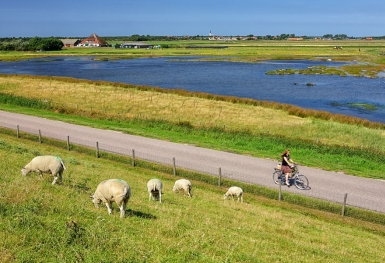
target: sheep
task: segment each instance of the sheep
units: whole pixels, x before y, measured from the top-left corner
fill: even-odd
[[[21,171],[22,175],[26,176],[27,175],[31,172],[35,172],[39,173],[40,177],[41,179],[42,177],[42,173],[51,173],[54,177],[52,184],[53,185],[55,184],[58,178],[61,183],[62,179],[62,174],[63,172],[66,168],[63,161],[60,157],[48,155],[44,156],[39,156],[35,157],[26,165],[24,167]]]
[[[126,181],[119,179],[110,179],[101,182],[97,187],[95,193],[91,196],[90,196],[96,208],[103,202],[105,203],[108,210],[109,215],[113,214],[112,213],[112,202],[116,203],[120,209],[120,218],[124,218],[127,203],[131,196],[131,191],[130,187]]]
[[[224,194],[224,198],[225,200],[228,196],[232,196],[233,201],[234,200],[234,196],[237,196],[238,200],[238,203],[240,199],[243,204],[243,191],[240,187],[234,186],[233,186],[228,189],[228,191]]]
[[[162,192],[163,186],[162,182],[158,179],[150,179],[147,184],[147,188],[149,195],[149,202],[152,198],[154,201],[157,196],[158,198],[160,203],[162,203]]]
[[[180,179],[176,181],[173,188],[173,192],[179,192],[180,190],[184,190],[186,192],[191,199],[191,193],[192,185],[190,181],[186,179]]]

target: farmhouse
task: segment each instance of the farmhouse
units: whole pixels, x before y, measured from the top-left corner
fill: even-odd
[[[62,41],[63,45],[63,47],[74,47],[78,45],[81,41],[80,39],[59,39]]]
[[[80,44],[77,46],[94,47],[99,47],[108,46],[108,43],[103,39],[96,34],[94,33],[88,37],[82,40]]]

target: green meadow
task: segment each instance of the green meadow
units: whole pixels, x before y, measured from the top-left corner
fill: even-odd
[[[385,241],[384,215],[350,208],[342,218],[339,205],[285,193],[283,201],[278,201],[276,191],[226,180],[220,188],[205,175],[179,173],[175,177],[167,168],[139,161],[138,166],[132,167],[128,158],[104,154],[98,159],[91,150],[75,146],[69,152],[62,146],[66,143],[45,139],[41,145],[33,136],[25,134],[17,139],[14,131],[0,129],[0,214],[0,262],[303,262],[384,262],[385,256],[381,248]],[[290,148],[296,161],[303,165],[385,180],[385,124],[372,122],[352,117],[305,109],[288,105],[200,93],[100,81],[88,81],[69,78],[10,75],[0,74],[0,109],[101,128],[265,158],[276,159],[285,148]],[[266,59],[326,59],[364,62],[362,67],[357,66],[343,70],[357,73],[368,72],[367,65],[373,65],[371,72],[381,72],[385,64],[383,53],[385,41],[319,41],[291,42],[281,41],[209,42],[176,41],[167,43],[168,48],[147,50],[123,50],[108,48],[76,48],[53,52],[28,53],[0,52],[0,60],[7,61],[49,56],[74,56],[87,55],[104,60],[156,56],[213,56],[209,59],[222,59],[252,63]],[[117,206],[110,217],[104,205],[96,209],[89,198],[101,180],[119,178],[127,181],[132,189],[132,196],[124,219],[120,219]],[[23,177],[19,170],[35,156],[45,154],[58,155],[64,159],[67,167],[62,184],[51,186],[52,178],[47,174],[41,180],[36,173]],[[160,178],[165,186],[162,204],[147,199],[146,182],[152,178]],[[193,182],[193,198],[171,192],[173,182],[183,176]],[[223,199],[223,195],[231,184],[240,184],[245,190],[244,203]],[[227,45],[226,49],[186,48],[191,45]],[[353,103],[346,106],[372,110],[374,105]],[[334,49],[336,45],[344,47],[338,50]],[[321,68],[327,73],[333,70]]]
[[[175,180],[181,177],[151,169],[131,166],[129,161],[116,158],[97,158],[87,150],[77,147],[69,151],[48,140],[44,144],[29,139],[23,134],[20,139],[3,132],[0,141],[0,168],[2,172],[0,179],[0,242],[1,262],[294,262],[381,262],[385,260],[382,246],[385,242],[385,228],[383,224],[364,221],[268,198],[245,191],[244,203],[239,203],[230,199],[222,200],[227,188],[210,185],[199,180],[190,179],[193,185],[192,199],[181,193],[173,193],[171,189]],[[132,189],[132,196],[129,200],[125,218],[119,219],[119,208],[114,203],[112,215],[108,215],[106,207],[95,208],[90,198],[99,182],[109,178],[119,178],[127,181]],[[51,185],[52,176],[45,174],[41,180],[35,172],[23,177],[19,170],[35,156],[44,154],[53,154],[63,158],[66,166],[61,184]],[[145,183],[152,178],[160,178],[164,184],[163,202],[149,201]]]

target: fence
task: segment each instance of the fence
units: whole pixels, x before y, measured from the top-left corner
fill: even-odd
[[[275,189],[259,186],[252,182],[251,178],[237,173],[233,171],[229,171],[225,170],[220,167],[215,167],[200,165],[199,170],[195,163],[183,163],[183,165],[178,165],[178,158],[174,157],[170,159],[162,156],[146,153],[136,149],[129,149],[123,146],[100,145],[98,141],[91,140],[92,138],[83,139],[67,137],[63,138],[58,138],[58,134],[49,131],[35,130],[30,128],[17,125],[16,130],[16,136],[21,137],[21,131],[25,133],[37,136],[39,143],[44,143],[44,137],[56,139],[60,141],[66,142],[66,147],[69,151],[76,145],[84,146],[95,150],[95,157],[100,157],[100,151],[124,156],[128,156],[131,160],[130,164],[134,166],[139,162],[145,161],[154,165],[152,169],[159,169],[158,164],[168,168],[162,168],[175,175],[184,176],[194,174],[199,174],[206,179],[205,181],[217,186],[231,186],[230,183],[239,182],[244,183],[242,187],[251,187],[246,192],[259,194],[271,198],[281,200],[283,195],[280,184]],[[325,210],[336,213],[340,213],[343,217],[347,214],[351,215],[351,208],[347,209],[347,193],[344,193],[342,201],[332,205],[329,201],[319,200],[318,209]],[[285,192],[285,201],[292,202],[303,205],[305,201],[301,200],[296,197],[292,199],[292,195]],[[0,121],[0,126],[14,130],[9,125]],[[271,185],[275,185],[270,176]],[[247,184],[255,184],[250,186]],[[312,197],[318,199],[317,197]],[[314,207],[314,205],[309,206]]]

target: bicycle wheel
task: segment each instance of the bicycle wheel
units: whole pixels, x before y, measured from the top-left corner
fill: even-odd
[[[273,173],[273,180],[275,184],[279,184],[280,179],[281,181],[281,177],[282,173],[281,170],[275,170]]]
[[[301,190],[304,190],[308,188],[308,180],[306,176],[300,174],[298,175],[294,178],[294,183],[297,188]]]

